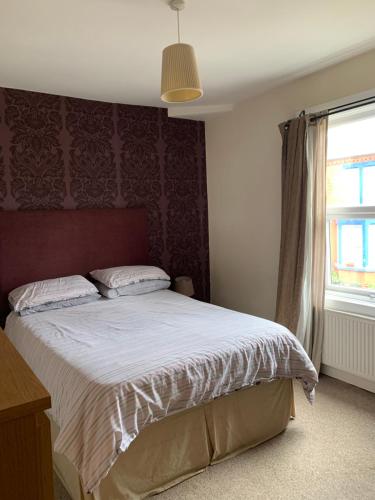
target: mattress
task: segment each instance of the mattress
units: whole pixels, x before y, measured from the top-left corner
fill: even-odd
[[[78,471],[85,491],[92,492],[106,476],[118,457],[147,426],[177,412],[198,406],[236,390],[267,380],[300,378],[308,400],[312,400],[317,377],[314,367],[297,339],[286,328],[269,321],[197,301],[167,290],[139,296],[100,300],[94,303],[21,317],[12,312],[8,317],[5,331],[52,396],[51,416],[61,429],[55,443],[55,451],[65,455]]]

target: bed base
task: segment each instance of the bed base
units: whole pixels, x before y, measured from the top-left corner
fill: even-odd
[[[92,495],[82,491],[79,476],[74,467],[64,456],[54,453],[54,469],[73,500],[119,500],[144,498],[161,492],[203,471],[210,465],[218,463],[272,438],[280,433],[287,427],[290,417],[294,415],[293,385],[291,380],[276,380],[231,393],[207,404],[184,411],[168,417],[144,429],[125,453],[121,454],[109,473]],[[53,443],[58,433],[58,426],[51,420],[52,439]]]

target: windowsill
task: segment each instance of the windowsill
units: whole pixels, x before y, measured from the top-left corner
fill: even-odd
[[[325,294],[325,309],[331,309],[347,313],[369,317],[372,319],[375,318],[375,299],[366,298],[358,295],[348,293],[332,291],[333,290],[327,290]]]
[[[341,270],[357,272],[369,273],[373,273],[375,272],[375,268],[373,267],[365,267],[357,266],[359,267],[353,266],[347,266],[339,264],[337,264],[334,266],[334,270]]]

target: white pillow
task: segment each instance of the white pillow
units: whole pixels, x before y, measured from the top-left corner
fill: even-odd
[[[28,308],[32,308],[43,304],[71,299],[96,294],[98,291],[94,285],[82,276],[76,275],[74,276],[39,281],[21,286],[11,291],[8,297],[11,307],[17,312]]]
[[[160,268],[152,266],[121,266],[111,268],[92,271],[90,274],[95,280],[105,285],[109,288],[118,288],[145,281],[156,280],[170,280],[170,277]]]

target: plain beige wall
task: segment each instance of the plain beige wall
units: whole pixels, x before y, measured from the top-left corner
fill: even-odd
[[[375,88],[375,50],[277,88],[263,95],[239,104],[231,112],[206,121],[207,166],[212,302],[227,307],[270,319],[274,318],[276,299],[280,230],[281,196],[281,139],[277,124],[296,115],[300,110],[359,93]]]

